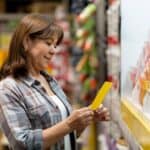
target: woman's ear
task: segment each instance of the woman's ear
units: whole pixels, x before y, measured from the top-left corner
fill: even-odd
[[[23,41],[24,50],[27,52],[31,47],[31,39],[27,36],[26,36]]]

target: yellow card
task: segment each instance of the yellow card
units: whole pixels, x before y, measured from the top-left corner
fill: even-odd
[[[109,91],[112,85],[112,82],[104,82],[104,83],[98,92],[95,98],[92,103],[89,107],[93,110],[97,109],[103,101],[106,95]]]

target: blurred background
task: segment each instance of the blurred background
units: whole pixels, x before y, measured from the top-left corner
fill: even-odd
[[[141,149],[146,150],[150,150],[150,137],[149,104],[149,79],[150,81],[149,69],[144,69],[150,67],[148,59],[150,55],[149,38],[148,36],[144,37],[142,36],[138,42],[134,40],[138,32],[143,33],[149,33],[150,24],[146,25],[147,29],[143,31],[144,22],[141,23],[141,28],[137,25],[145,15],[139,15],[143,12],[148,11],[148,0],[141,2],[117,0],[0,0],[0,66],[2,65],[7,56],[9,45],[13,31],[14,31],[17,24],[22,17],[29,13],[40,13],[48,15],[55,19],[58,24],[63,28],[64,34],[63,42],[59,45],[57,54],[47,68],[47,71],[56,78],[69,98],[73,108],[79,108],[90,104],[105,81],[109,81],[113,83],[113,86],[105,98],[104,104],[109,110],[111,114],[111,121],[107,122],[94,123],[86,129],[82,135],[77,140],[78,150],[137,150]],[[0,136],[0,150],[7,150],[9,143],[1,131]],[[147,21],[148,16],[143,20]],[[140,43],[140,48],[136,46]],[[137,18],[137,12],[140,12]],[[140,94],[143,94],[141,99]]]

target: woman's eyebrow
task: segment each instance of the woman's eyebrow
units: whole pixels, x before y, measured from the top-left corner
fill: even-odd
[[[50,38],[45,40],[48,42],[53,43],[54,41],[54,40]]]

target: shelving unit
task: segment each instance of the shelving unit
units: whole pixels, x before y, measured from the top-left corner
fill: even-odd
[[[149,119],[145,117],[143,113],[134,106],[129,100],[124,99],[123,98],[121,102],[122,116],[123,118],[131,132],[135,137],[141,146],[143,150],[149,150],[150,148],[150,120],[147,120]]]
[[[149,86],[150,76],[149,71],[150,51],[149,47],[150,43],[149,38],[149,32],[150,22],[148,21],[149,15],[147,12],[149,9],[149,1],[141,1],[137,2],[136,0],[131,0],[133,1],[128,0],[124,1],[122,0],[121,14],[122,18],[122,23],[121,21],[122,27],[121,31],[122,47],[122,60],[121,64],[122,64],[121,68],[122,76],[122,92],[121,103],[122,117],[131,133],[135,138],[142,150],[150,150],[150,126],[149,109]],[[131,14],[133,15],[128,15]]]

